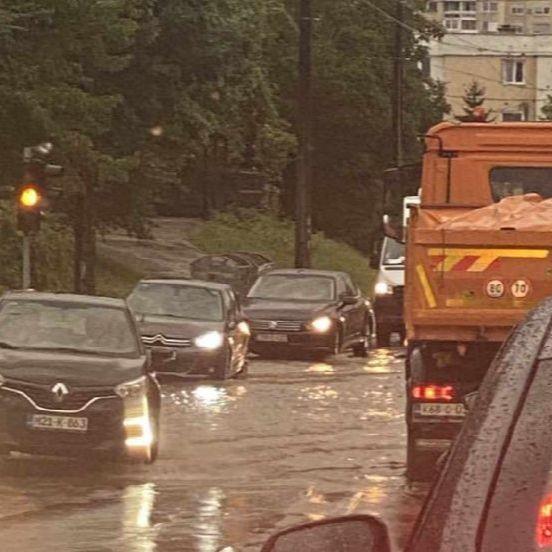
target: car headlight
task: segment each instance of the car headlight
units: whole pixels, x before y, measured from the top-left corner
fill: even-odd
[[[390,284],[383,282],[377,282],[374,289],[376,295],[388,295],[393,293],[393,288]]]
[[[121,398],[126,399],[144,396],[147,394],[147,390],[146,375],[139,378],[119,385],[115,387],[115,391]]]
[[[237,328],[239,332],[243,334],[248,336],[251,335],[250,328],[248,323],[244,321],[242,321],[238,323]]]
[[[217,331],[212,331],[195,338],[194,342],[196,346],[203,349],[214,350],[219,348],[222,346],[224,339],[222,333]]]
[[[332,319],[328,316],[322,316],[313,320],[311,324],[312,329],[319,333],[326,333],[330,329],[332,325]]]

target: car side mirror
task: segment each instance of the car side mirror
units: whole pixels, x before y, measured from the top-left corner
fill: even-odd
[[[358,297],[357,297],[350,295],[345,294],[340,297],[342,304],[346,306],[349,305],[353,305],[357,304],[358,300]]]
[[[297,526],[287,529],[271,537],[262,548],[261,552],[295,552],[302,551],[331,552],[391,552],[387,527],[375,517],[364,515],[354,515],[340,518],[326,519]]]
[[[383,228],[385,236],[401,243],[404,243],[403,231],[401,227],[399,227],[391,222],[389,215],[385,214],[383,217]]]

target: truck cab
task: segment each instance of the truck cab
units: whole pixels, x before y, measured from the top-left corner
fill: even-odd
[[[464,413],[463,398],[477,389],[492,360],[514,326],[524,318],[527,311],[552,292],[552,201],[548,201],[552,196],[552,123],[443,123],[431,129],[426,136],[421,186],[421,204],[412,208],[406,240],[405,318],[408,346],[406,370],[407,387],[408,475],[413,479],[423,479],[442,452],[448,448],[462,424]]]

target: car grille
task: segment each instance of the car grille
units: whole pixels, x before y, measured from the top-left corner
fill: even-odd
[[[161,334],[156,335],[152,336],[143,335],[141,338],[144,345],[149,346],[153,346],[174,347],[176,348],[181,347],[183,348],[192,346],[192,339],[173,338],[167,337]]]
[[[250,325],[253,330],[264,331],[273,331],[296,332],[301,331],[303,327],[304,323],[297,321],[280,321],[258,320],[250,320]]]
[[[53,385],[40,385],[22,382],[8,381],[2,389],[9,392],[13,391],[28,398],[37,406],[44,409],[53,410],[74,411],[82,409],[95,399],[102,398],[117,398],[113,388],[72,388],[67,385],[68,393],[61,401],[57,401],[57,397],[52,391]]]

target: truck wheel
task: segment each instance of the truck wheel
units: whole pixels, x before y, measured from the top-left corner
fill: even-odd
[[[391,332],[389,328],[385,326],[378,325],[376,332],[377,346],[381,348],[390,346],[390,340]]]

